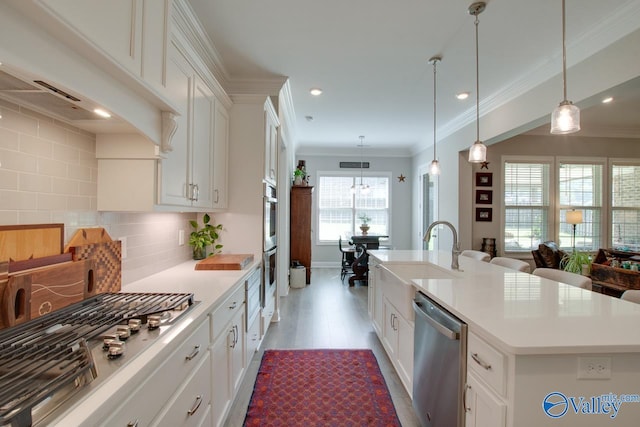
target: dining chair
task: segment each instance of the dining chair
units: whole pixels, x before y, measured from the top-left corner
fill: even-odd
[[[340,235],[339,239],[338,244],[342,259],[341,260],[341,281],[348,275],[353,273],[352,269],[352,265],[355,259],[356,248],[353,246],[342,247],[342,239]]]
[[[512,258],[504,257],[495,257],[488,261],[492,264],[498,265],[515,270],[522,272],[529,273],[531,272],[530,264],[524,261]]]
[[[472,258],[479,261],[487,262],[489,261],[491,257],[488,253],[474,250],[463,250],[460,254],[460,256],[464,256],[467,257]]]
[[[633,302],[636,303],[640,303],[640,290],[628,290],[624,291],[620,298],[620,299]]]
[[[567,284],[587,290],[592,290],[592,280],[588,277],[558,269],[546,268],[536,268],[532,274],[538,276]]]

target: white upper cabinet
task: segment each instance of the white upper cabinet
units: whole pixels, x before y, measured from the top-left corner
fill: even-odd
[[[213,209],[226,209],[228,206],[228,188],[227,184],[228,178],[228,156],[229,134],[229,113],[222,103],[216,100],[215,107],[214,132],[214,160],[213,193]]]
[[[275,110],[271,102],[267,101],[265,105],[265,170],[264,179],[274,185],[276,185],[277,178],[278,144],[279,121]]]
[[[88,43],[117,64],[149,83],[157,89],[161,88],[164,82],[163,73],[167,44],[170,0],[119,0],[115,1],[93,0],[36,0],[38,4]]]

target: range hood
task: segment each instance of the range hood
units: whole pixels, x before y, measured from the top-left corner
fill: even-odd
[[[128,123],[116,117],[105,118],[100,116],[93,111],[97,108],[104,109],[97,103],[85,98],[69,89],[60,86],[54,83],[22,71],[18,71],[3,64],[0,68],[0,98],[27,108],[93,133],[130,132],[134,130]]]

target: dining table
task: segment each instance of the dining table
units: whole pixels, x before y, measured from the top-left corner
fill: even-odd
[[[356,281],[361,281],[366,283],[368,280],[368,257],[367,250],[379,249],[380,245],[380,239],[388,238],[387,235],[362,234],[351,236],[350,241],[356,248],[360,248],[362,249],[356,252],[360,254],[354,260],[352,267],[353,274],[349,277],[349,285],[353,287]]]

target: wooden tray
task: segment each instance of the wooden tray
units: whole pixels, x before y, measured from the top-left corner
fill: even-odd
[[[254,256],[251,254],[218,254],[200,261],[195,265],[195,270],[241,270],[243,269],[253,262]]]

